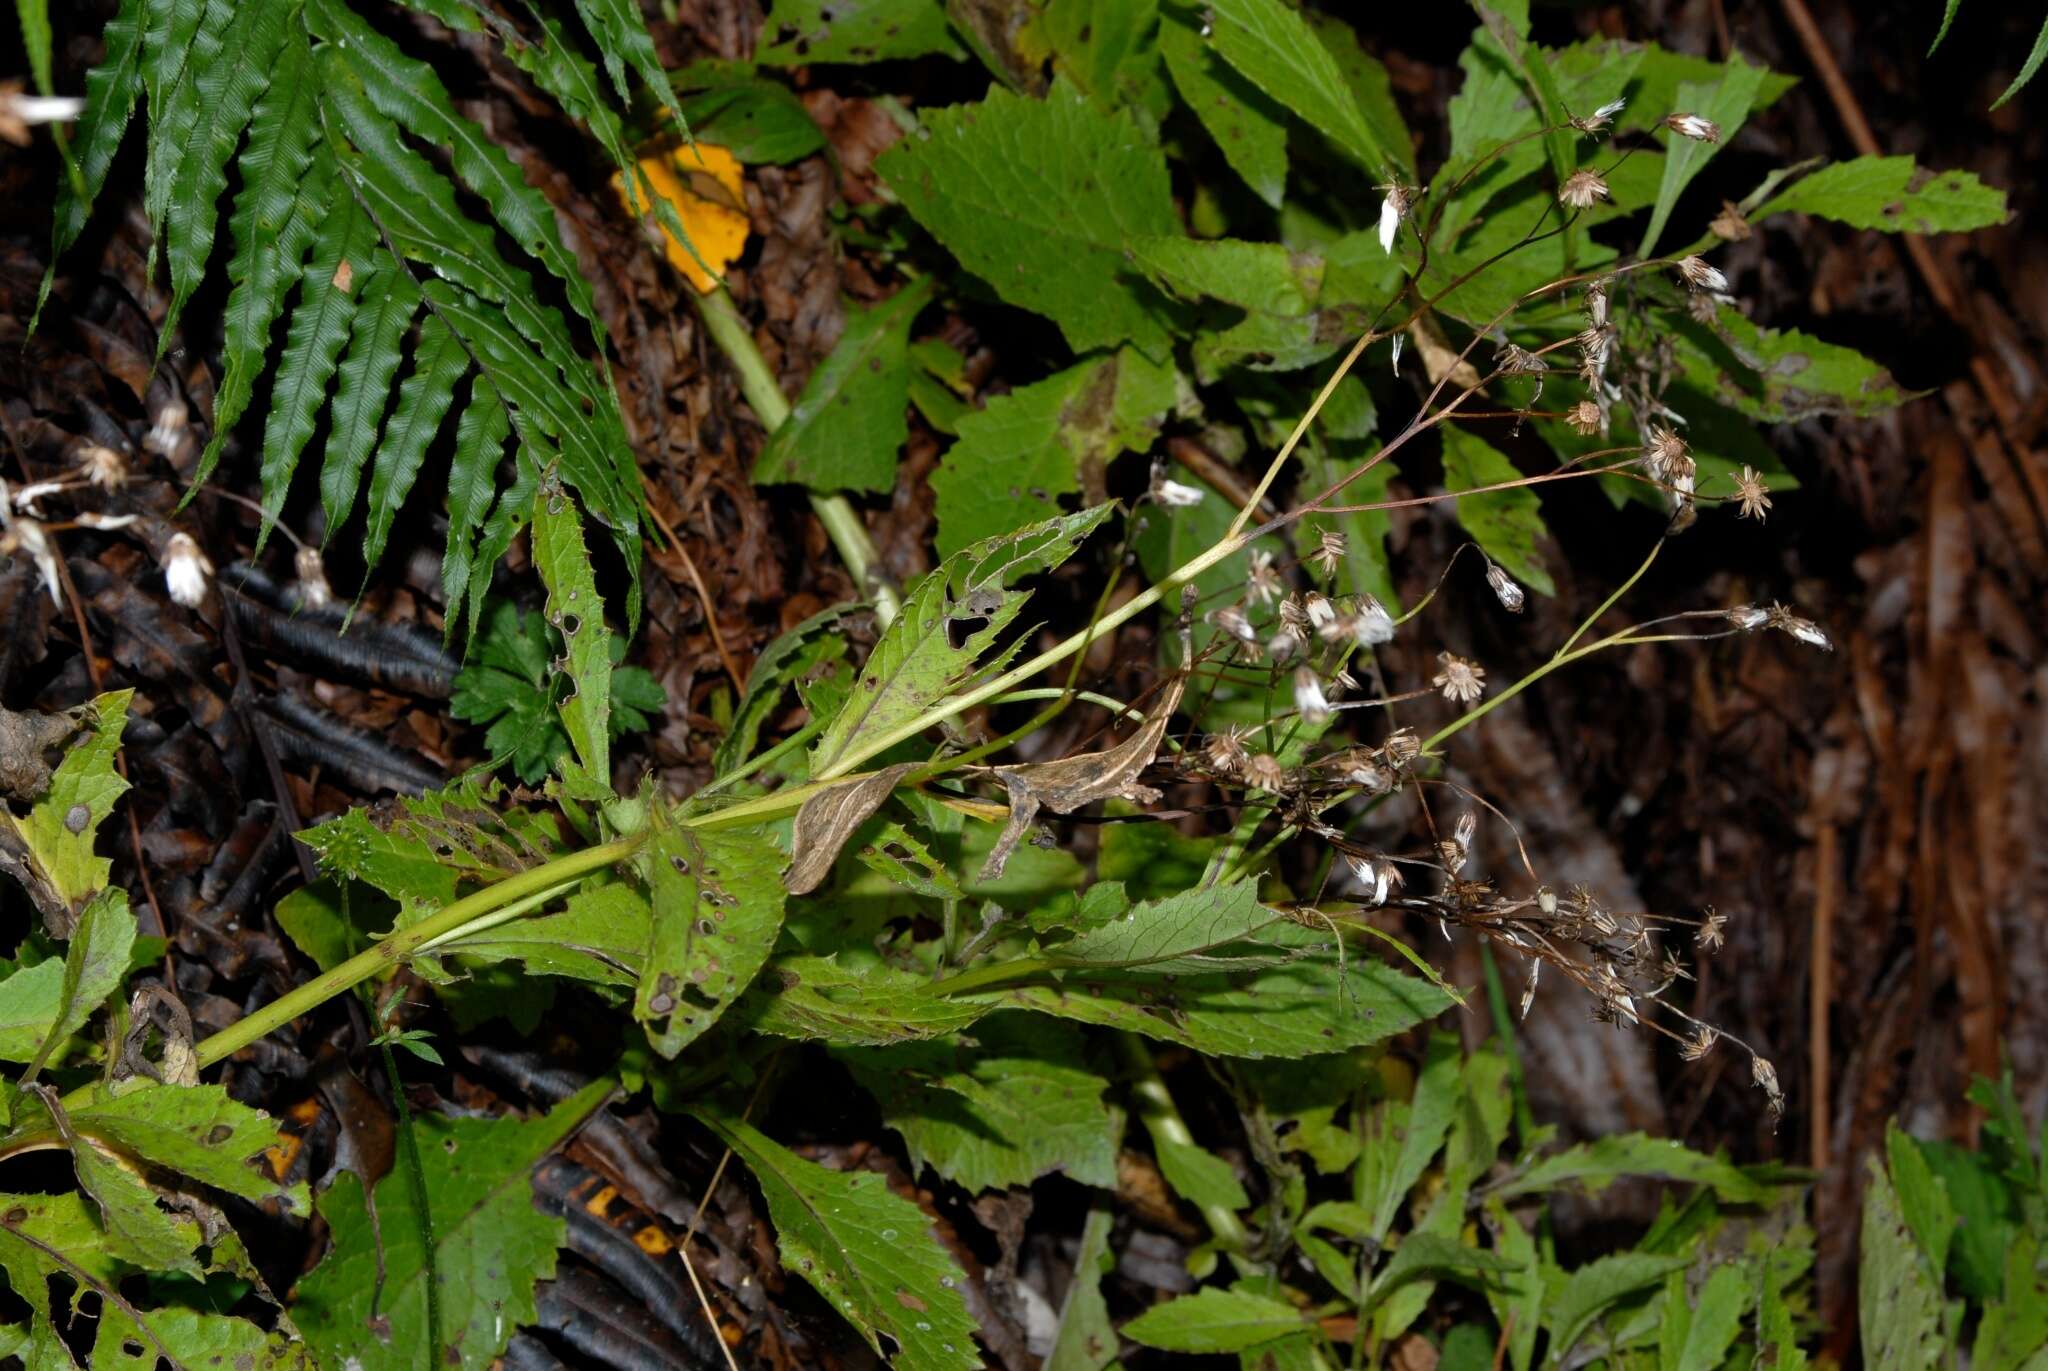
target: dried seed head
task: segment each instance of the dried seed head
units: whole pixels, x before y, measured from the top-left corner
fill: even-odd
[[[168,540],[160,557],[168,591],[175,602],[188,608],[196,607],[203,602],[213,566],[193,539],[183,532],[177,532]]]
[[[1558,192],[1558,199],[1565,207],[1583,210],[1597,202],[1609,199],[1610,194],[1608,185],[1598,172],[1590,169],[1579,169],[1566,179]]]
[[[1581,351],[1580,378],[1590,385],[1595,385],[1603,381],[1611,350],[1612,328],[1605,325],[1593,325],[1580,332],[1575,339]]]
[[[1679,273],[1688,286],[1695,290],[1715,294],[1725,294],[1729,289],[1729,282],[1722,272],[1696,255],[1688,255],[1680,260],[1678,267]]]
[[[1317,548],[1309,554],[1308,560],[1320,567],[1326,576],[1333,575],[1345,556],[1347,544],[1346,536],[1340,531],[1326,529],[1321,531]]]
[[[1598,405],[1592,399],[1585,399],[1576,403],[1566,414],[1566,423],[1575,432],[1582,435],[1590,435],[1601,430],[1603,426],[1603,416]]]
[[[1526,600],[1524,591],[1501,566],[1489,562],[1486,574],[1487,582],[1504,608],[1513,613],[1521,613],[1525,606]]]
[[[1686,112],[1677,112],[1667,116],[1663,121],[1668,128],[1686,138],[1711,143],[1719,143],[1721,135],[1720,127],[1713,121],[1697,114]]]
[[[1696,938],[1696,945],[1702,952],[1709,953],[1719,950],[1725,945],[1725,931],[1727,923],[1727,916],[1709,908],[1703,916]]]
[[[1732,202],[1724,200],[1720,211],[1709,224],[1710,230],[1725,241],[1745,241],[1752,235],[1753,230],[1740,208]]]
[[[62,481],[43,481],[21,487],[13,492],[13,502],[16,509],[40,516],[41,512],[37,506],[41,498],[67,490],[67,484]]]
[[[1710,1053],[1717,1044],[1720,1036],[1717,1031],[1706,1025],[1700,1024],[1680,1048],[1680,1054],[1683,1060],[1690,1062],[1700,1060]]]
[[[1295,707],[1304,721],[1312,725],[1320,725],[1328,722],[1333,712],[1319,677],[1311,667],[1303,666],[1296,669],[1293,680],[1293,690]]]
[[[1753,1082],[1766,1093],[1768,1107],[1773,1116],[1782,1115],[1784,1108],[1784,1098],[1775,1069],[1770,1062],[1761,1056],[1752,1055],[1751,1064]]]
[[[1558,909],[1558,899],[1555,892],[1546,887],[1539,887],[1536,893],[1535,898],[1539,908],[1546,917],[1555,917]]]
[[[1381,746],[1381,753],[1391,767],[1397,770],[1404,770],[1421,755],[1421,743],[1412,730],[1403,728],[1390,733]]]
[[[1345,754],[1338,773],[1341,778],[1368,795],[1384,794],[1391,789],[1394,779],[1391,773],[1377,762],[1369,751],[1360,750]]]
[[[1243,742],[1243,731],[1236,727],[1230,727],[1221,732],[1209,735],[1203,745],[1204,756],[1212,769],[1226,775],[1235,774],[1247,761],[1247,752]]]
[[[1390,613],[1380,601],[1368,592],[1359,596],[1351,626],[1352,636],[1359,645],[1370,648],[1389,642],[1395,635],[1396,626]]]
[[[1378,229],[1380,241],[1385,252],[1391,254],[1400,226],[1410,210],[1412,202],[1409,189],[1397,182],[1380,188],[1386,192],[1380,212]]]
[[[39,579],[55,606],[62,607],[61,584],[55,554],[42,524],[32,517],[23,515],[4,522],[4,531],[0,531],[0,554],[10,555],[19,552],[27,555],[36,565]],[[6,483],[0,480],[0,509],[6,504]]]
[[[1266,652],[1276,664],[1284,664],[1292,659],[1306,645],[1303,637],[1289,626],[1283,625],[1266,642]]]
[[[1405,332],[1396,332],[1391,339],[1390,360],[1390,370],[1397,374],[1398,372],[1405,342]]]
[[[1242,611],[1233,606],[1226,606],[1211,612],[1207,617],[1219,630],[1245,644],[1256,645],[1258,634]]]
[[[1799,641],[1826,651],[1833,651],[1833,644],[1828,635],[1814,622],[1793,614],[1782,605],[1773,604],[1766,613],[1769,626],[1787,633]]]
[[[1739,503],[1738,517],[1754,517],[1761,522],[1766,518],[1765,511],[1769,509],[1772,503],[1768,496],[1768,489],[1760,474],[1751,467],[1745,464],[1735,480],[1737,499]]]
[[[1403,884],[1403,878],[1394,863],[1384,857],[1368,857],[1347,853],[1346,862],[1355,880],[1364,892],[1364,903],[1374,907],[1384,905],[1391,891]]]
[[[1308,591],[1303,599],[1304,606],[1311,628],[1319,634],[1336,623],[1337,616],[1336,610],[1327,597],[1316,591]]]
[[[1697,291],[1689,293],[1686,299],[1687,314],[1694,322],[1706,326],[1712,326],[1718,322],[1722,305],[1733,304],[1733,297],[1727,294]]]
[[[1271,754],[1261,753],[1250,756],[1243,765],[1242,774],[1246,783],[1252,787],[1276,792],[1284,788],[1287,778],[1286,768]]]
[[[1626,98],[1621,98],[1602,105],[1590,115],[1574,117],[1569,121],[1574,128],[1587,135],[1595,135],[1606,129],[1614,117],[1626,107]]]
[[[306,608],[323,609],[334,605],[334,596],[324,571],[324,565],[318,549],[310,544],[300,548],[295,556],[298,598]]]
[[[1584,302],[1585,311],[1590,325],[1595,328],[1603,328],[1609,323],[1609,278],[1600,278],[1589,283],[1585,289]]]
[[[1289,596],[1279,605],[1279,617],[1282,627],[1292,632],[1297,636],[1305,640],[1313,631],[1306,608],[1297,597]]]
[[[1200,488],[1161,477],[1152,488],[1152,494],[1160,505],[1171,508],[1189,508],[1201,504],[1205,494]]]
[[[1249,560],[1247,579],[1247,592],[1251,600],[1263,605],[1271,603],[1285,592],[1271,553],[1262,549],[1254,550]]]
[[[78,451],[75,459],[86,479],[93,486],[109,490],[117,489],[125,484],[128,474],[126,463],[120,454],[111,448],[98,444],[87,444]]]
[[[144,449],[169,459],[176,455],[189,429],[189,414],[185,405],[178,401],[171,401],[158,411],[144,439]]]
[[[1770,622],[1770,612],[1764,608],[1752,605],[1741,605],[1725,611],[1725,616],[1739,628],[1745,631],[1754,631]]]
[[[1441,669],[1430,682],[1451,702],[1467,704],[1477,701],[1484,693],[1484,668],[1469,660],[1447,652],[1437,654]]]
[[[1469,848],[1476,833],[1476,814],[1468,810],[1459,817],[1454,830],[1454,838],[1461,846]]]
[[[1648,470],[1652,477],[1661,483],[1674,486],[1681,476],[1690,479],[1696,470],[1696,465],[1690,456],[1686,442],[1671,428],[1659,426],[1650,429],[1643,449]]]
[[[1540,979],[1540,974],[1543,963],[1540,959],[1531,959],[1528,964],[1528,978],[1521,999],[1518,1018],[1525,1020],[1533,1003]]]

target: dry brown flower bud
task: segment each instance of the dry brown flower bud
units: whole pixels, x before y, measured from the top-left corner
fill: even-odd
[[[1262,605],[1271,603],[1282,595],[1284,589],[1271,553],[1263,549],[1255,549],[1250,556],[1247,577],[1247,589],[1250,599]]]
[[[1576,403],[1565,415],[1566,423],[1573,431],[1582,435],[1590,435],[1602,429],[1602,415],[1599,407],[1592,399],[1585,399]]]
[[[1308,560],[1321,568],[1325,575],[1332,575],[1343,560],[1347,543],[1346,536],[1340,531],[1326,529],[1321,531],[1317,548],[1308,555]]]
[[[1772,503],[1768,496],[1768,489],[1760,474],[1745,463],[1736,479],[1736,497],[1739,503],[1738,517],[1756,517],[1761,523],[1766,517],[1764,511],[1768,510]]]
[[[1432,683],[1450,702],[1467,704],[1477,701],[1484,693],[1484,668],[1469,660],[1444,651],[1437,655],[1441,670],[1432,678]]]
[[[1558,197],[1561,203],[1570,208],[1585,210],[1595,203],[1609,198],[1609,187],[1599,173],[1590,169],[1580,169],[1567,178],[1559,190]]]
[[[87,444],[76,453],[75,459],[90,485],[111,491],[124,485],[128,476],[125,460],[114,450],[101,444]]]
[[[1725,945],[1725,931],[1728,917],[1710,908],[1704,914],[1696,939],[1697,945],[1703,952],[1717,951]]]
[[[1204,756],[1213,770],[1227,775],[1235,773],[1247,761],[1247,752],[1243,742],[1243,731],[1234,726],[1208,736],[1203,745]]]
[[[1489,561],[1485,578],[1504,608],[1513,613],[1521,613],[1525,606],[1526,600],[1524,591],[1501,566]]]
[[[1729,289],[1729,282],[1722,272],[1696,255],[1689,255],[1682,258],[1678,264],[1679,273],[1688,286],[1696,290],[1713,294],[1725,294]]]
[[[1247,784],[1259,789],[1278,791],[1284,788],[1287,777],[1286,769],[1273,755],[1263,753],[1250,756],[1243,765],[1243,778]]]
[[[1719,1036],[1717,1031],[1703,1024],[1697,1026],[1695,1031],[1680,1048],[1681,1058],[1686,1061],[1699,1061],[1711,1052],[1718,1042]]]
[[[1391,733],[1383,742],[1381,752],[1391,766],[1398,770],[1404,769],[1421,755],[1421,743],[1412,730],[1403,727]]]
[[[1710,223],[1710,230],[1717,236],[1727,241],[1744,241],[1752,235],[1753,230],[1740,208],[1732,202],[1724,200],[1720,211]]]
[[[1671,130],[1687,138],[1710,143],[1719,143],[1721,135],[1720,127],[1713,121],[1695,113],[1677,112],[1667,116],[1663,122]]]

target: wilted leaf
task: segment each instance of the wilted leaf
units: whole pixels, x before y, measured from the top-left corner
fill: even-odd
[[[891,1193],[883,1175],[873,1172],[838,1173],[795,1155],[737,1117],[707,1107],[695,1113],[745,1162],[760,1186],[774,1224],[784,1267],[804,1277],[881,1354],[890,1339],[891,1364],[903,1371],[972,1371],[983,1364],[960,1288],[965,1277],[953,1259],[930,1234],[931,1221],[918,1206]]]
[[[407,1176],[394,1171],[377,1183],[374,1221],[355,1173],[343,1170],[317,1207],[331,1230],[328,1256],[299,1282],[291,1308],[293,1319],[324,1365],[354,1361],[365,1371],[415,1371],[431,1347],[438,1365],[480,1371],[502,1352],[514,1329],[535,1319],[534,1283],[553,1275],[566,1224],[535,1209],[530,1169],[602,1103],[612,1086],[599,1080],[536,1120],[448,1119],[429,1114],[414,1118],[430,1212],[441,1327],[427,1328],[426,1264],[421,1242],[422,1223]]]
[[[794,820],[791,862],[783,880],[790,894],[809,894],[828,877],[845,842],[887,799],[905,775],[916,768],[914,763],[900,763],[859,779],[826,788],[810,796],[801,805]]]

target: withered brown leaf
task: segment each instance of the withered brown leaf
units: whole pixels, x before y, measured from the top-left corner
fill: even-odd
[[[905,774],[914,769],[914,762],[891,766],[866,777],[831,787],[810,797],[801,805],[794,820],[791,864],[783,880],[791,894],[805,894],[817,888],[829,874],[843,845],[855,830],[880,807]]]

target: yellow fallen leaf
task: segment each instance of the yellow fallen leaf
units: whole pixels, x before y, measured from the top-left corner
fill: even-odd
[[[649,216],[661,229],[667,261],[701,293],[714,289],[717,278],[745,249],[749,228],[740,162],[724,148],[700,141],[647,155],[638,161],[643,193],[650,192],[671,204],[690,242],[684,244],[654,213]],[[611,182],[624,203],[630,204],[622,175],[615,173]]]

